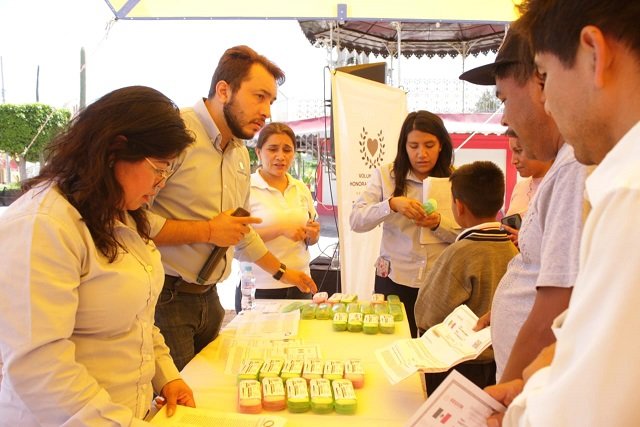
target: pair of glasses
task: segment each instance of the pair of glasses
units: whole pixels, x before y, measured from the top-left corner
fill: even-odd
[[[153,169],[156,174],[160,179],[157,184],[159,184],[164,181],[165,181],[172,175],[174,171],[171,169],[161,169],[156,166],[149,158],[145,157],[145,159],[148,163]]]

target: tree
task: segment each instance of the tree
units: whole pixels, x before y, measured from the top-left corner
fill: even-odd
[[[477,113],[492,113],[496,111],[500,106],[500,101],[491,90],[485,90],[482,94],[478,99],[475,105],[474,111]]]
[[[56,109],[48,105],[35,103],[37,104],[0,104],[0,149],[16,159],[20,168],[20,180],[24,180],[26,176],[26,161],[34,162],[40,160],[45,147],[54,136],[65,127],[70,119],[71,113],[65,109]]]

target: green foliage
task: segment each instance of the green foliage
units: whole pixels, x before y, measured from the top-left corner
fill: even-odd
[[[0,104],[0,150],[15,156],[20,156],[29,145],[39,129],[51,114],[49,120],[33,144],[26,153],[26,160],[33,162],[40,160],[40,156],[47,144],[58,132],[64,128],[70,119],[71,113],[65,109],[56,109],[48,105],[35,103],[37,104]]]
[[[255,148],[251,147],[247,147],[249,153],[250,161],[250,165],[252,173],[256,171],[260,163],[256,153],[255,152]]]
[[[293,177],[301,180],[309,186],[315,187],[317,163],[318,163],[316,159],[306,160],[301,152],[296,152],[295,158],[292,166],[289,171],[289,172]],[[251,169],[252,173],[258,169],[260,163],[254,148],[248,147]]]
[[[9,183],[7,184],[0,184],[0,190],[6,189],[11,190],[20,190],[21,186],[21,184],[19,183]]]
[[[298,162],[299,168],[297,175],[297,178],[303,181],[308,186],[315,187],[316,182],[317,167],[318,161],[314,158],[310,160],[302,160]]]
[[[491,90],[485,90],[476,102],[474,112],[479,113],[492,113],[496,111],[500,106],[500,101]]]

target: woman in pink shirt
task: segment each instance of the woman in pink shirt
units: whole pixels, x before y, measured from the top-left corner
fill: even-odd
[[[519,174],[523,179],[518,181],[514,187],[506,216],[519,214],[521,218],[524,218],[530,202],[533,198],[541,181],[551,166],[552,161],[541,161],[527,157],[518,141],[517,137],[509,135],[509,131],[506,132],[509,137],[509,144],[512,154],[511,162],[517,170]],[[503,228],[510,233],[511,239],[517,247],[518,241],[518,230],[507,225],[503,224]]]

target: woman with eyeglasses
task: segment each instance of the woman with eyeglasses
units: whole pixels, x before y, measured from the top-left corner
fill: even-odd
[[[149,410],[155,390],[173,413],[176,403],[194,407],[192,392],[180,377],[159,331],[154,325],[155,305],[165,279],[159,253],[149,236],[149,224],[143,207],[166,182],[173,159],[193,141],[172,101],[154,89],[136,86],[113,91],[82,110],[49,146],[48,158],[39,175],[24,184],[25,193],[4,212],[0,226],[0,245],[6,249],[0,260],[0,357],[3,375],[0,384],[0,424],[24,427],[46,425],[135,426],[148,424],[143,419]]]

